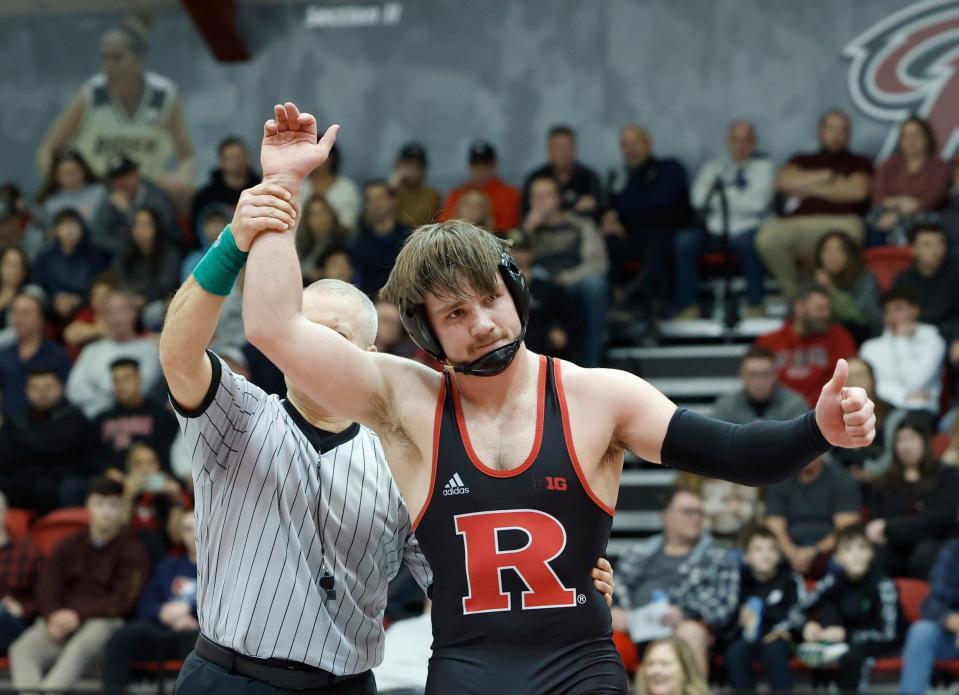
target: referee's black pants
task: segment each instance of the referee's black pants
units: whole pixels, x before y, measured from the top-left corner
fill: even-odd
[[[230,694],[247,695],[376,695],[377,691],[374,677],[372,671],[348,680],[325,687],[305,690],[293,690],[278,688],[264,682],[231,673],[191,652],[184,662],[174,688],[174,695],[208,695],[212,693],[222,695]]]

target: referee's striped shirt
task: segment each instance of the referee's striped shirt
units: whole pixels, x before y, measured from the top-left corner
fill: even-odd
[[[405,559],[418,583],[425,589],[432,581],[429,566],[412,535],[409,514],[387,465],[378,436],[356,423],[339,435],[323,438],[323,447],[318,449],[319,433],[292,406],[233,373],[212,351],[213,379],[209,393],[197,411],[188,412],[174,404],[186,446],[191,451],[197,520],[198,613],[201,630],[209,639],[249,656],[297,661],[341,675],[360,673],[380,663],[383,656],[384,632],[381,624],[387,599],[387,585]],[[323,553],[335,583],[336,600],[328,600],[320,585]]]

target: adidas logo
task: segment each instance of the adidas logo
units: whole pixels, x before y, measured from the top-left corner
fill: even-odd
[[[443,495],[446,496],[468,494],[470,491],[469,487],[465,486],[461,478],[457,472],[446,484],[443,490]]]

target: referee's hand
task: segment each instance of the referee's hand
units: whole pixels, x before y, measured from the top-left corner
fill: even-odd
[[[291,193],[279,185],[272,183],[260,183],[252,188],[243,191],[238,202],[231,225],[231,230],[238,250],[248,252],[256,236],[263,232],[282,232],[293,228],[297,212],[291,201]]]

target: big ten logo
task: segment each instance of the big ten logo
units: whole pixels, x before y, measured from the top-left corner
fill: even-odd
[[[535,490],[560,491],[560,492],[568,490],[568,483],[566,478],[562,476],[547,476],[543,477],[533,477],[533,486]]]

